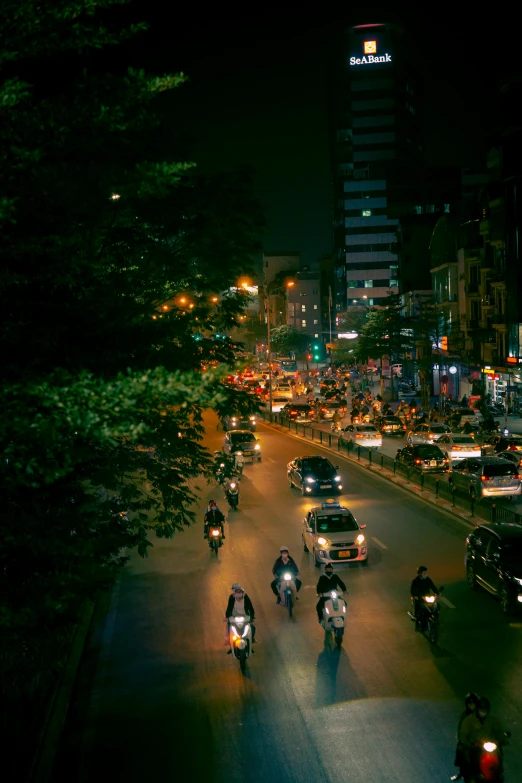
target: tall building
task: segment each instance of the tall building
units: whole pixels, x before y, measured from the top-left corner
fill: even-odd
[[[345,39],[342,75],[336,91],[335,134],[333,141],[334,189],[335,309],[341,311],[353,306],[378,305],[390,291],[398,292],[399,260],[397,249],[398,218],[389,216],[391,200],[403,203],[409,199],[408,181],[422,160],[419,125],[417,82],[414,69],[409,66],[406,38],[402,29],[394,24],[367,24],[350,28]]]
[[[295,275],[294,284],[287,292],[287,324],[309,335],[315,339],[323,340],[322,328],[321,291],[321,271],[305,269]]]

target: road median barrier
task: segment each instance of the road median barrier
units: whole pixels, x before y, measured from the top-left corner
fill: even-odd
[[[275,414],[264,412],[261,415],[265,423],[277,429],[306,441],[320,445],[324,448],[343,455],[346,459],[367,469],[413,494],[420,499],[465,521],[472,527],[481,522],[521,522],[520,517],[515,512],[483,499],[478,499],[442,480],[439,474],[425,474],[375,450],[360,446],[356,447],[341,436],[314,428],[311,424],[299,424]]]

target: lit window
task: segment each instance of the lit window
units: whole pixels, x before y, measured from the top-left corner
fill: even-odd
[[[356,280],[347,280],[347,288],[354,288],[358,287],[358,281]]]
[[[370,288],[374,287],[374,285],[373,280],[365,280],[364,283],[364,287],[366,288]]]
[[[304,319],[302,319],[301,323],[302,327],[306,327],[306,320]]]
[[[372,211],[370,210],[362,210],[362,216],[364,217],[368,217],[372,215]]]
[[[317,325],[318,323],[318,319],[314,319],[313,323],[315,324],[313,325]]]
[[[306,305],[304,304],[301,305],[301,310],[302,312],[306,312]]]
[[[313,307],[314,310],[317,310],[318,309],[318,305],[316,304],[314,304]]]
[[[319,334],[315,333],[317,334],[314,334],[314,337],[317,338],[319,337]]]
[[[390,278],[389,283],[390,287],[398,287],[398,280],[396,279]]]

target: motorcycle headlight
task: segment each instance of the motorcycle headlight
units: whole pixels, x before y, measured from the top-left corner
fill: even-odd
[[[232,417],[231,420],[232,422],[236,422],[237,421],[236,417]]]
[[[320,545],[325,547],[329,544],[328,540],[323,537],[318,537],[318,539],[317,540]]]
[[[259,450],[260,449],[260,445],[258,444],[255,445],[255,450]]]
[[[241,451],[237,451],[236,450],[235,455],[238,456],[242,455],[242,452]]]
[[[231,489],[233,489],[237,486],[236,485],[235,483],[231,483],[230,486]]]
[[[307,477],[306,480],[307,483],[312,484],[316,482],[316,479],[311,477]]]
[[[255,422],[256,421],[256,417],[255,416],[251,416],[250,419],[251,422]]]
[[[436,597],[431,595],[429,596],[424,596],[423,600],[428,603],[431,604],[435,603]]]
[[[283,578],[287,581],[291,581],[292,579],[292,575],[289,573],[285,573]]]
[[[334,481],[339,482],[341,481],[341,478],[339,476],[335,476],[337,477],[334,477]]]
[[[212,536],[216,537],[219,536],[219,530],[215,529],[213,530],[212,531]]]
[[[493,752],[497,749],[497,745],[495,743],[491,742],[485,742],[483,745],[484,750],[489,753]]]

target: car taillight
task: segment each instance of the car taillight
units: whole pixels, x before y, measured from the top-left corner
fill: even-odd
[[[521,479],[522,479],[522,474],[516,474],[515,473],[514,478]]]
[[[452,446],[452,451],[457,451],[462,450],[461,447],[457,446]]]
[[[416,460],[415,458],[415,464],[421,464],[422,460],[417,458]]]
[[[359,434],[355,434],[355,438],[363,438],[364,436],[365,435]]]

